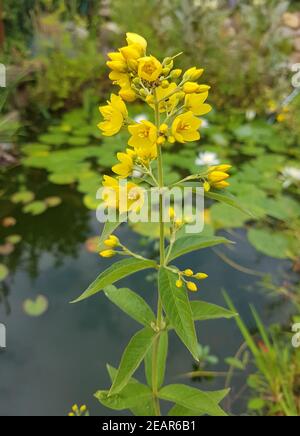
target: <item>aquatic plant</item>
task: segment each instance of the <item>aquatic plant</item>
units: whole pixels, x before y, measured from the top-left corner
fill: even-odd
[[[102,291],[109,300],[143,326],[132,338],[125,350],[118,369],[108,366],[112,384],[109,390],[100,390],[94,395],[102,404],[114,410],[129,409],[136,415],[161,415],[161,399],[174,404],[168,415],[207,415],[222,416],[227,415],[219,405],[229,391],[205,392],[182,384],[164,385],[168,347],[168,337],[171,330],[175,332],[197,362],[201,359],[194,321],[230,317],[236,314],[202,301],[190,301],[189,292],[196,293],[200,282],[208,278],[204,272],[195,272],[188,268],[182,271],[174,264],[175,260],[187,253],[213,246],[231,243],[226,238],[203,235],[199,229],[194,235],[186,232],[191,217],[183,216],[175,205],[166,206],[165,193],[171,186],[202,188],[201,192],[234,205],[234,199],[221,193],[228,185],[230,166],[226,164],[204,168],[201,173],[191,175],[168,186],[164,180],[163,152],[171,149],[175,142],[183,147],[190,142],[200,140],[200,117],[212,109],[206,102],[210,86],[198,83],[204,69],[190,68],[185,73],[174,67],[176,56],[166,58],[161,61],[147,54],[147,41],[137,34],[127,34],[127,45],[110,54],[107,64],[111,69],[110,78],[120,88],[119,95],[113,94],[105,106],[99,108],[104,120],[99,126],[105,136],[113,136],[124,130],[129,132],[128,147],[117,155],[118,163],[111,168],[117,177],[104,176],[101,196],[104,210],[118,211],[119,220],[105,222],[100,242],[100,255],[104,258],[126,255],[126,259],[116,262],[102,273],[75,302],[80,302]],[[140,211],[146,202],[146,193],[153,188],[158,192],[160,257],[159,262],[145,258],[126,247],[114,233],[126,216]],[[118,289],[113,285],[120,280],[137,272],[150,269],[158,273],[158,302],[156,315],[142,297],[129,289]],[[137,99],[144,101],[154,113],[154,122],[147,120],[137,121],[130,119],[126,103]],[[144,360],[147,385],[141,383],[132,377]],[[170,239],[169,247],[165,245],[167,233]]]

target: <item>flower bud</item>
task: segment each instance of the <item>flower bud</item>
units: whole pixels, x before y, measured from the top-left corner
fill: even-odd
[[[184,81],[185,80],[197,81],[202,75],[204,71],[204,69],[198,69],[195,67],[191,67],[193,68],[188,69],[185,73],[183,77]]]
[[[184,272],[185,275],[189,277],[191,277],[195,274],[194,273],[191,269],[186,269]]]
[[[187,287],[189,291],[193,292],[197,292],[198,290],[198,289],[195,283],[191,282],[187,282]]]
[[[100,256],[104,258],[113,258],[111,257],[115,256],[116,252],[114,250],[110,249],[111,250],[105,250],[99,253]]]
[[[230,177],[227,173],[219,171],[212,171],[208,176],[208,178],[209,182],[216,183],[218,183],[224,181]]]
[[[180,69],[176,69],[172,71],[170,75],[173,80],[174,80],[178,79],[181,75],[182,74],[182,70]]]
[[[178,288],[182,288],[183,286],[183,281],[179,279],[179,280],[176,281],[176,287]]]
[[[161,125],[159,129],[160,132],[164,134],[165,134],[167,133],[169,129],[168,125],[164,123],[164,124]]]
[[[196,83],[192,82],[188,82],[183,85],[183,89],[184,93],[188,94],[195,93],[198,91],[199,85]]]
[[[167,89],[169,87],[169,83],[168,80],[163,80],[161,84],[161,86],[163,89]]]
[[[195,276],[196,279],[200,280],[204,280],[208,278],[208,275],[204,273],[197,273]]]

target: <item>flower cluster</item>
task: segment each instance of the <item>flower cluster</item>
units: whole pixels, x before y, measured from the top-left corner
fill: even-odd
[[[86,405],[82,405],[80,408],[77,404],[74,404],[72,407],[72,411],[67,415],[71,417],[76,416],[89,416],[89,411],[88,413],[87,407]]]
[[[192,281],[190,280],[192,279],[200,281],[204,280],[208,278],[208,275],[204,273],[195,273],[190,269],[186,269],[185,271],[179,272],[178,273],[178,280],[176,281],[176,285],[178,288],[182,288],[185,284],[188,290],[192,292],[197,292],[198,288],[196,284]]]
[[[104,119],[98,126],[105,136],[113,136],[123,129],[127,130],[129,136],[127,148],[123,151],[117,154],[118,163],[111,168],[116,177],[104,176],[104,188],[102,198],[106,207],[116,208],[121,213],[132,211],[137,211],[143,203],[143,189],[131,181],[124,188],[120,187],[120,179],[126,179],[130,177],[138,178],[145,181],[152,179],[152,185],[157,186],[157,180],[153,171],[152,164],[158,157],[158,149],[168,144],[192,142],[201,139],[199,130],[202,124],[200,117],[211,111],[211,106],[206,103],[210,87],[198,82],[205,70],[193,67],[184,72],[174,67],[174,62],[177,56],[165,58],[161,61],[151,55],[147,54],[147,42],[142,36],[132,33],[126,33],[127,45],[112,53],[108,54],[109,60],[107,64],[111,71],[109,76],[113,83],[120,87],[118,95],[112,94],[110,99],[105,106],[99,108]],[[223,189],[229,185],[227,181],[230,166],[226,165],[211,167],[204,179],[200,177],[207,192],[210,188]],[[144,119],[137,121],[131,120],[125,102],[132,102],[139,98],[150,106],[158,116],[155,123]]]

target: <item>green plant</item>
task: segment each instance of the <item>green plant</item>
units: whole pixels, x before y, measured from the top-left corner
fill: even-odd
[[[252,355],[254,364],[257,370],[256,373],[252,374],[248,377],[248,385],[253,392],[253,396],[248,403],[248,408],[251,413],[256,413],[263,416],[299,416],[300,412],[300,408],[298,396],[299,391],[300,361],[300,356],[299,349],[292,348],[291,341],[291,334],[286,334],[279,330],[279,326],[275,326],[267,331],[253,305],[251,309],[255,321],[259,336],[259,341],[255,339],[243,321],[237,317],[236,322]],[[243,365],[239,368],[236,363],[237,359],[227,361],[233,368],[246,369]],[[233,312],[235,308],[229,297],[225,295],[228,306]]]
[[[110,57],[114,60],[109,63],[117,78],[122,61],[122,74],[126,74],[129,82],[137,97],[147,102],[154,112],[155,124],[149,121],[135,122],[129,119],[126,105],[120,97],[113,95],[107,106],[100,108],[105,120],[98,125],[105,135],[112,136],[125,127],[132,134],[127,152],[118,154],[119,164],[112,167],[113,171],[120,176],[121,181],[104,175],[102,199],[105,209],[119,211],[119,221],[106,221],[99,244],[100,255],[105,258],[111,258],[118,254],[129,258],[116,262],[103,272],[75,302],[79,302],[103,291],[107,298],[144,327],[132,337],[124,352],[118,369],[107,366],[113,385],[108,391],[99,391],[94,395],[105,406],[115,410],[128,409],[137,415],[161,415],[161,399],[175,404],[169,415],[226,415],[219,405],[229,391],[206,392],[181,384],[164,386],[169,334],[173,329],[196,361],[199,361],[199,348],[194,321],[236,316],[234,312],[200,301],[190,301],[188,293],[197,291],[196,282],[208,278],[204,273],[195,273],[189,269],[181,271],[175,266],[174,261],[185,254],[208,247],[231,242],[223,238],[198,234],[188,235],[185,230],[191,219],[179,218],[175,205],[169,209],[166,217],[165,192],[167,188],[164,178],[163,151],[165,147],[171,147],[176,140],[183,143],[199,139],[199,122],[194,114],[207,113],[211,108],[205,103],[208,87],[195,83],[203,71],[195,68],[189,69],[180,80],[181,71],[173,68],[175,57],[165,59],[161,64],[155,57],[145,57],[147,42],[137,34],[127,34],[128,47]],[[131,251],[113,234],[127,215],[138,212],[143,208],[145,191],[152,188],[158,189],[160,258],[159,262],[145,258]],[[137,272],[150,269],[156,271],[158,276],[158,302],[156,315],[141,296],[129,289],[119,289],[113,286],[116,282]],[[182,189],[188,186],[204,186],[205,190],[213,196],[215,189],[225,189],[230,165],[221,165],[217,167],[206,168],[202,173],[187,177],[174,184]],[[132,377],[144,360],[147,386]],[[217,199],[235,205],[234,199],[219,192]],[[165,243],[167,228],[170,235],[170,244],[166,248]],[[125,187],[121,184],[127,177],[131,179]],[[119,200],[125,193],[125,204]],[[204,358],[209,358],[205,349]],[[188,104],[192,111],[186,110]]]

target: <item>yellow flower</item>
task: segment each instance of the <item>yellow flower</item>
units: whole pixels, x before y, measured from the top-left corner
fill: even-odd
[[[162,65],[155,57],[151,56],[147,56],[139,59],[138,72],[139,77],[149,82],[154,82],[158,79],[161,74],[163,69]]]
[[[167,111],[170,112],[176,107],[180,99],[180,94],[178,93],[174,93],[175,91],[178,87],[176,83],[172,83],[166,88],[162,88],[164,87],[160,86],[156,89],[156,93],[158,101],[160,101],[159,105],[159,109],[161,113],[163,113]],[[150,107],[154,107],[152,103]]]
[[[217,183],[222,182],[229,178],[230,177],[229,174],[226,173],[221,171],[213,171],[208,175],[208,179],[210,183]]]
[[[98,124],[99,129],[103,131],[103,135],[108,136],[112,136],[119,132],[123,126],[124,122],[128,117],[128,112],[126,106],[121,97],[112,94],[107,106],[101,107],[99,109],[105,121]]]
[[[119,92],[119,94],[122,98],[124,101],[129,102],[134,102],[137,98],[137,96],[133,89],[130,87],[123,87]]]
[[[172,127],[172,133],[174,137],[178,142],[183,143],[188,142],[195,141],[200,139],[200,134],[198,130],[201,125],[201,120],[197,119],[193,114],[194,113],[190,111],[185,113],[178,116],[174,121]]]
[[[197,292],[198,290],[198,289],[195,283],[191,282],[187,282],[187,287],[189,291],[193,292]]]
[[[157,129],[155,125],[149,121],[145,120],[140,123],[133,125],[131,125],[127,128],[132,136],[129,141],[128,144],[136,149],[143,148],[152,148],[156,142],[157,138]]]
[[[200,280],[204,280],[208,278],[208,275],[204,273],[197,273],[195,276],[196,279]]]
[[[113,53],[109,53],[108,56],[111,59],[106,64],[109,68],[116,72],[122,73],[126,73],[127,71],[127,65],[126,61],[123,56],[122,53],[116,52],[111,52]]]
[[[185,106],[186,110],[193,112],[193,114],[197,116],[201,116],[206,114],[210,112],[212,108],[209,104],[207,104],[203,103],[207,100],[208,96],[208,92],[203,92],[205,93],[198,94],[194,93],[186,95],[185,100]]]
[[[108,239],[104,241],[104,245],[111,249],[115,248],[119,245],[120,241],[119,240],[116,236],[112,235],[110,235]]]
[[[141,49],[143,54],[145,54],[147,49],[147,41],[141,36],[135,33],[127,33],[126,36],[126,38],[128,45],[134,44],[139,45]]]
[[[188,82],[183,85],[183,92],[187,94],[190,94],[198,92],[199,86],[197,83],[193,82]]]
[[[225,164],[217,166],[213,166],[209,168],[208,181],[207,183],[217,189],[224,189],[229,186],[231,185],[226,181],[230,176],[227,172],[232,168],[231,165]]]
[[[185,275],[189,277],[193,276],[194,274],[194,272],[190,269],[186,269],[184,272]]]
[[[104,203],[107,208],[112,208],[118,210],[122,213],[130,211],[136,211],[140,210],[143,205],[144,201],[144,189],[131,182],[122,184],[119,180],[109,176],[104,176],[102,198]]]
[[[148,165],[150,161],[155,160],[157,157],[157,146],[155,143],[154,145],[150,147],[146,147],[136,148],[135,151],[137,157],[146,165]]]
[[[229,183],[225,181],[221,181],[223,182],[219,182],[214,184],[214,188],[219,189],[224,189],[230,186],[230,183]]]
[[[132,174],[134,166],[134,160],[135,154],[133,150],[128,149],[126,153],[119,153],[118,152],[117,157],[120,162],[120,163],[112,167],[112,171],[116,174],[124,178],[126,178],[130,175]]]
[[[105,250],[99,253],[100,256],[104,258],[111,258],[115,256],[116,252],[114,250],[110,249],[109,250]]]
[[[191,67],[193,68],[188,69],[185,73],[183,77],[184,81],[185,80],[197,81],[202,75],[204,71],[204,69],[198,69],[195,67]]]

